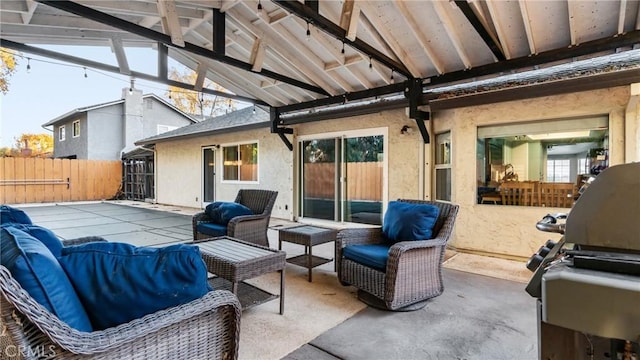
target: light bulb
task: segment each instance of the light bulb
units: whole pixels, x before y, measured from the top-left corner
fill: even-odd
[[[28,63],[27,64],[26,69],[27,73],[30,73],[31,68],[30,63],[30,58],[27,58]]]
[[[263,8],[260,1],[258,1],[257,8],[257,15],[260,16],[262,15],[263,9]]]

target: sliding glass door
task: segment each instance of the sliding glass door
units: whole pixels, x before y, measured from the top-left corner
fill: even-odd
[[[314,138],[300,141],[300,215],[304,217],[329,220],[374,224],[381,224],[382,219],[385,183],[385,135],[375,134],[344,134],[323,138]]]

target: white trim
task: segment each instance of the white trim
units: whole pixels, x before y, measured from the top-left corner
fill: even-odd
[[[348,138],[362,137],[367,136],[383,136],[383,173],[382,196],[382,217],[386,212],[388,201],[389,150],[389,127],[379,127],[373,128],[339,131],[305,135],[296,137],[296,150],[298,154],[296,162],[299,169],[303,154],[300,153],[301,143],[308,140],[335,139],[337,138],[343,141]],[[298,194],[303,194],[303,189],[302,178],[298,177],[295,185]],[[298,204],[295,215],[301,220],[305,219],[303,215],[303,204]],[[345,195],[344,186],[344,182],[342,178],[338,179],[341,190],[341,194]],[[341,206],[340,210],[340,219],[344,219],[344,210]],[[344,150],[335,156],[343,156]],[[342,220],[336,223],[349,224]],[[299,202],[299,196],[297,196],[295,202]],[[341,160],[342,166],[345,166],[345,162]],[[344,174],[344,169],[342,169],[341,174]]]
[[[258,140],[248,140],[250,141],[233,142],[220,144],[220,153],[221,159],[220,163],[222,173],[220,179],[220,184],[249,184],[256,185],[260,183],[260,161],[261,156],[260,145]],[[257,169],[257,180],[253,181],[233,180],[224,180],[224,148],[234,146],[238,147],[242,145],[246,145],[248,144],[255,144],[258,150]],[[239,166],[238,169],[239,172]]]
[[[66,125],[62,125],[58,127],[58,141],[60,141],[61,142],[66,140]]]
[[[72,123],[72,137],[75,138],[80,137],[81,130],[81,126],[79,118],[78,120],[74,120]],[[76,135],[75,126],[77,123],[78,125],[78,132]]]

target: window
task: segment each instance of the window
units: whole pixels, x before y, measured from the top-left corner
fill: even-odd
[[[477,179],[478,203],[499,204],[506,200],[505,205],[552,206],[544,196],[551,189],[565,188],[570,189],[577,183],[578,175],[591,172],[586,159],[593,149],[608,149],[608,115],[590,116],[591,117],[559,119],[513,124],[504,124],[478,128],[477,151]]]
[[[75,120],[72,125],[72,135],[74,138],[80,136],[80,120]]]
[[[59,127],[58,132],[58,137],[59,141],[64,141],[66,136],[66,127],[67,126],[63,125]]]
[[[249,181],[258,182],[258,143],[250,143],[248,144],[243,144],[223,147],[223,181]]]
[[[570,159],[556,159],[558,160],[549,159],[547,162],[547,175],[546,180],[549,182],[570,182]]]
[[[450,131],[445,133],[436,135],[436,144],[435,179],[435,196],[436,200],[451,201],[451,135]]]

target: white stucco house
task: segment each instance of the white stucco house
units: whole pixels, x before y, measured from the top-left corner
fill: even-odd
[[[596,166],[610,166],[640,160],[640,83],[610,86],[601,83],[579,91],[553,84],[552,92],[546,88],[550,83],[537,74],[538,82],[524,89],[516,88],[506,80],[485,86],[491,92],[509,91],[513,95],[483,99],[488,92],[469,91],[473,86],[452,89],[431,101],[430,116],[425,123],[430,139],[427,144],[405,107],[349,117],[287,124],[294,132],[285,136],[294,147],[291,151],[277,134],[271,133],[269,112],[259,107],[250,107],[226,115],[138,141],[138,145],[153,147],[156,157],[156,203],[202,208],[213,200],[232,201],[240,188],[264,188],[279,191],[273,217],[300,221],[311,220],[347,225],[351,222],[379,223],[389,201],[401,198],[451,201],[461,206],[450,246],[469,252],[524,260],[537,250],[550,236],[535,229],[535,223],[547,213],[571,210],[532,203],[527,206],[510,206],[495,202],[483,202],[480,195],[500,181],[507,164],[512,166],[521,182],[577,182],[579,175],[589,173]]]

